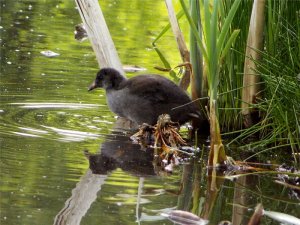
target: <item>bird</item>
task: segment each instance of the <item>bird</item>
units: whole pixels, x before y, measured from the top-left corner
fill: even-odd
[[[139,125],[146,123],[150,125],[155,125],[159,116],[162,114],[168,114],[171,116],[171,120],[181,125],[194,118],[200,118],[200,113],[194,101],[193,103],[187,93],[172,81],[162,76],[155,74],[149,74],[139,75],[128,79],[121,75],[120,72],[113,68],[103,68],[99,70],[93,83],[89,86],[88,91],[90,91],[96,88],[103,88],[106,93],[106,98],[108,106],[112,112],[133,122]]]

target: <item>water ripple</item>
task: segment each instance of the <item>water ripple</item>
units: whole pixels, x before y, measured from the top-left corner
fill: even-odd
[[[14,135],[32,138],[41,138],[55,140],[63,142],[78,142],[97,139],[101,138],[103,133],[107,133],[112,121],[107,120],[106,118],[114,118],[109,116],[110,111],[101,111],[101,105],[97,104],[68,103],[44,102],[27,102],[23,103],[19,102],[17,103],[10,103],[6,104],[0,113],[1,113],[0,124],[0,133],[6,135]],[[100,111],[100,116],[96,116],[94,115]],[[98,134],[100,130],[102,134]]]
[[[101,135],[89,132],[78,131],[76,130],[61,129],[53,127],[45,126],[41,126],[55,132],[59,135],[63,137],[58,140],[69,142],[70,141],[82,141],[88,139],[98,139]]]
[[[46,134],[49,132],[43,130],[37,129],[26,127],[19,127],[19,129],[27,131],[31,133]]]
[[[91,109],[99,107],[104,105],[94,104],[90,104],[72,103],[9,103],[12,105],[20,105],[20,108],[34,109],[47,108],[57,108],[74,109]]]
[[[40,137],[42,136],[27,133],[19,132],[11,132],[13,133],[20,136],[31,137]]]

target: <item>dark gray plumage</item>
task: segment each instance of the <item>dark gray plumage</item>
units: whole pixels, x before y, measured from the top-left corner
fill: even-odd
[[[106,96],[108,105],[112,112],[113,112],[119,116],[124,117],[139,124],[146,123],[153,125],[157,122],[158,116],[166,113],[170,115],[172,121],[182,124],[194,117],[199,118],[200,114],[195,105],[181,88],[171,81],[161,76],[149,74],[145,75],[141,75],[128,79],[122,76],[117,70],[110,68],[103,68],[98,72],[95,80],[89,89],[89,91],[99,87],[106,89]],[[183,107],[177,107],[183,105]]]

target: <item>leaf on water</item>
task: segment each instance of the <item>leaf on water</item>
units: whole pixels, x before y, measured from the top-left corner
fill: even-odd
[[[41,51],[40,53],[45,56],[50,58],[53,57],[59,56],[61,54],[51,51],[52,50],[48,50],[44,51]]]
[[[281,223],[291,225],[300,225],[300,219],[294,216],[279,212],[272,211],[268,211],[264,210],[264,215],[265,215]]]
[[[75,39],[81,42],[87,39],[88,37],[87,31],[86,30],[83,24],[82,23],[75,26],[75,28],[74,35]]]
[[[123,69],[125,72],[132,73],[143,71],[147,70],[148,69],[135,65],[123,65]]]
[[[174,210],[167,213],[162,213],[161,215],[167,218],[173,222],[177,224],[185,225],[189,224],[190,225],[196,224],[194,225],[203,225],[208,224],[208,220],[201,219],[201,218],[194,214],[190,212],[179,210]]]

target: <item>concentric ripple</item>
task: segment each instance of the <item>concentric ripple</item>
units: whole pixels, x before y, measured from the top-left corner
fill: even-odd
[[[105,106],[97,104],[67,103],[47,102],[28,102],[24,103],[10,103],[2,106],[0,124],[0,133],[6,135],[14,135],[31,138],[43,138],[61,141],[64,142],[78,142],[93,139],[97,139],[107,133],[113,122],[114,118],[108,110],[100,110],[105,108]]]

